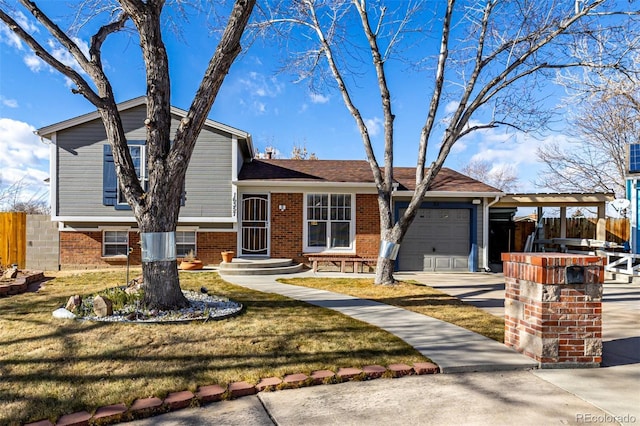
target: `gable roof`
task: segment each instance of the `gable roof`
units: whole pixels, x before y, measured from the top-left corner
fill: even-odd
[[[244,181],[256,181],[302,183],[334,183],[375,184],[372,172],[368,162],[360,160],[301,160],[279,159],[256,159],[244,164],[238,178],[239,182]],[[448,168],[442,168],[435,178],[428,191],[447,192],[502,194],[500,190],[457,172]],[[415,191],[415,168],[409,167],[394,167],[394,180],[398,185],[397,191]]]
[[[57,123],[38,129],[35,133],[40,136],[45,138],[50,139],[53,134],[59,131],[63,130],[101,118],[97,110],[92,112],[76,117]],[[251,135],[248,133],[230,126],[217,122],[213,120],[207,119],[204,125],[222,131],[246,140],[251,144],[249,152],[253,152],[251,141]],[[141,96],[136,98],[117,104],[117,108],[120,112],[144,105],[146,105],[146,96]],[[186,117],[187,111],[171,106],[171,114],[180,117]]]

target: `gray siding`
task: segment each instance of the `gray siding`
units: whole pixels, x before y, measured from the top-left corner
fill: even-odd
[[[57,214],[61,216],[98,216],[131,217],[131,210],[115,210],[113,206],[103,206],[103,146],[108,143],[101,120],[94,120],[57,133],[57,189]],[[187,200],[181,211],[181,217],[231,217],[231,136],[205,127],[196,145],[186,177],[186,185]],[[147,134],[143,124],[146,117],[146,106],[140,106],[123,112],[122,117],[127,139],[132,140],[144,140]],[[179,122],[174,117],[172,128],[176,128]]]

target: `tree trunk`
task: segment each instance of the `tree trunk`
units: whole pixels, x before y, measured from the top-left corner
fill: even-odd
[[[181,291],[178,274],[177,261],[160,261],[143,263],[143,277],[145,285],[144,296],[144,303],[146,307],[161,310],[171,310],[189,306],[189,302]]]
[[[373,282],[377,285],[392,285],[397,282],[393,276],[395,262],[393,260],[379,256],[376,269],[375,281]]]

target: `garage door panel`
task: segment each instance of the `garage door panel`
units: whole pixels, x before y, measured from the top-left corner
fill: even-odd
[[[402,270],[447,271],[461,270],[468,271],[470,239],[470,221],[471,215],[469,209],[420,209],[408,231],[401,246],[399,257],[399,265]]]

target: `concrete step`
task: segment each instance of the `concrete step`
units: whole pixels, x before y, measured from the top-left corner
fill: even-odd
[[[227,269],[228,264],[221,263],[218,269],[218,272],[223,275],[272,275],[289,274],[299,272],[303,269],[304,265],[302,264],[291,264],[287,266],[265,267],[228,268]]]
[[[226,269],[224,270],[235,269],[252,269],[273,268],[277,268],[282,267],[291,266],[293,263],[292,259],[255,259],[235,258],[230,262],[224,262],[220,263],[220,269]]]

